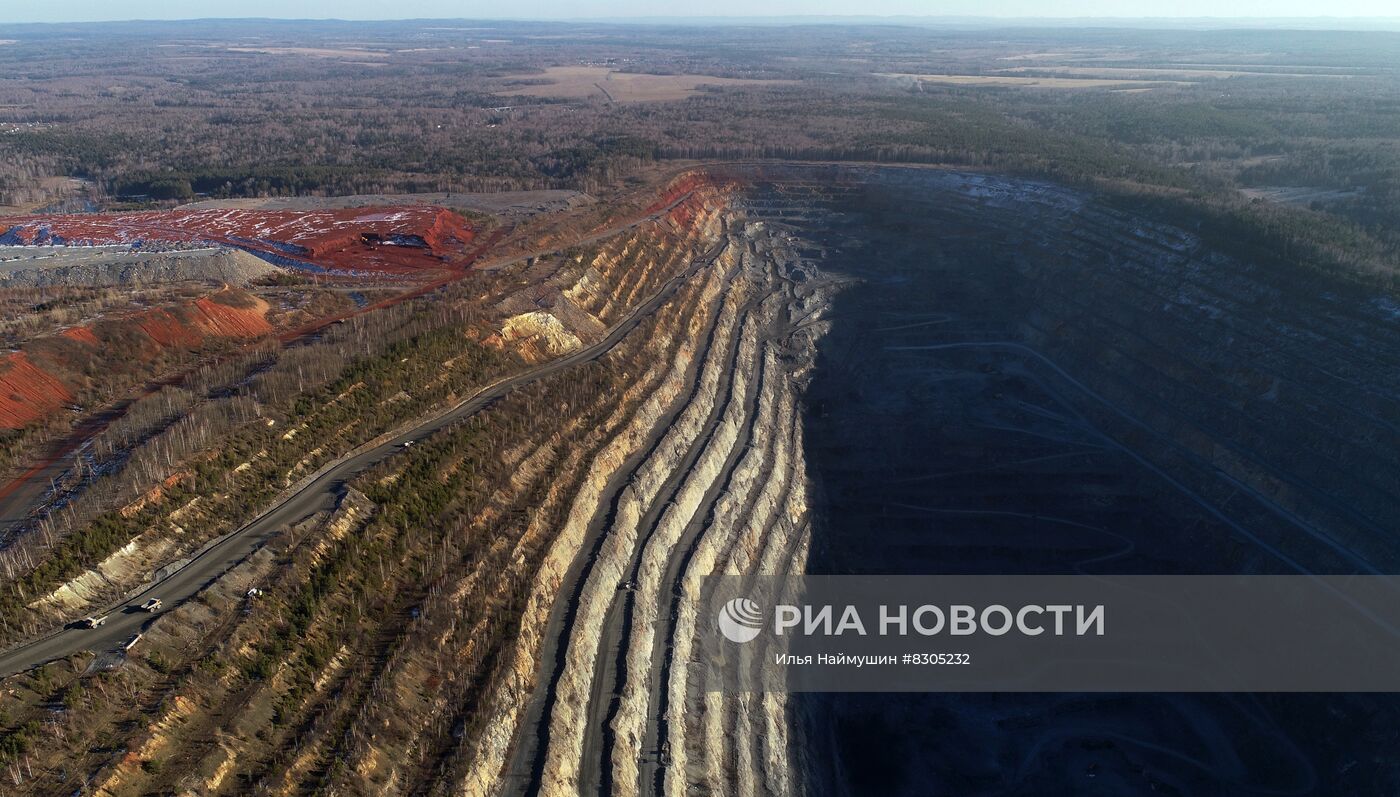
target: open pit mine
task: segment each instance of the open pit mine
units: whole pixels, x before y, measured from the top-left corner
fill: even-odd
[[[6,568],[7,651],[0,654],[5,732],[24,752],[0,777],[14,794],[799,795],[974,793],[1011,765],[1032,785],[1089,773],[1107,793],[1203,793],[1227,770],[1241,791],[1300,792],[1353,758],[1388,754],[1400,701],[1344,695],[848,695],[722,694],[695,653],[714,625],[694,610],[706,575],[960,573],[1384,572],[1400,561],[1400,315],[1382,293],[1338,275],[1304,269],[1078,189],[941,169],[767,164],[689,171],[621,217],[550,229],[548,250],[486,254],[458,280],[394,306],[403,324],[378,333],[388,348],[363,354],[373,312],[355,316],[307,346],[340,346],[364,358],[285,402],[251,374],[230,389],[251,408],[223,450],[150,471],[176,480],[125,505],[143,524],[86,568],[44,581],[20,558]],[[371,240],[353,211],[335,217],[335,234],[304,235],[281,219],[215,213],[187,221],[195,240],[348,270],[339,253],[369,247],[391,273],[428,265],[421,248],[473,237],[428,211]],[[87,231],[31,219],[6,233],[18,241],[112,239],[164,230],[165,220],[103,218]],[[54,630],[87,616],[107,618],[101,628]],[[159,596],[159,614],[124,610]],[[1233,762],[1194,765],[1206,749]]]

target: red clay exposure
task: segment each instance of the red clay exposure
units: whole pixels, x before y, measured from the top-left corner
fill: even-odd
[[[406,299],[459,277],[485,246],[468,250],[468,244],[491,244],[495,237],[482,242],[460,214],[439,206],[413,205],[299,211],[210,208],[144,212],[32,216],[0,220],[0,245],[208,244],[239,248],[282,266],[345,276],[357,275],[414,278],[421,288],[374,304],[360,312]],[[103,362],[109,368],[113,350],[123,350],[122,364],[142,368],[170,349],[198,350],[214,339],[246,340],[275,333],[264,301],[239,290],[227,290],[195,300],[71,327],[0,358],[0,429],[18,429],[49,416],[75,400],[81,389],[81,363]],[[280,340],[291,340],[334,321],[325,317],[301,329],[285,331]]]
[[[262,299],[237,289],[227,289],[217,293],[166,307],[152,308],[121,317],[98,321],[95,325],[71,327],[50,338],[38,337],[25,346],[32,351],[15,352],[0,358],[0,429],[17,429],[41,419],[74,401],[88,373],[146,368],[170,349],[195,351],[216,340],[247,340],[271,334],[274,329],[265,316],[269,306]]]
[[[16,429],[40,419],[74,399],[73,395],[62,382],[34,365],[23,352],[15,352],[0,357],[0,428]]]
[[[266,303],[243,294],[245,307],[235,307],[211,297],[202,297],[191,303],[172,307],[147,310],[130,319],[131,323],[158,348],[196,347],[209,338],[250,338],[271,333],[273,327],[265,320]],[[226,301],[232,300],[233,293],[228,290],[219,296]]]
[[[441,207],[415,205],[304,211],[215,208],[111,214],[91,214],[23,217],[11,221],[0,237],[0,243],[33,245],[60,244],[81,245],[128,244],[151,242],[216,244],[240,248],[282,265],[332,271],[409,275],[443,268],[450,257],[477,236],[460,215]]]

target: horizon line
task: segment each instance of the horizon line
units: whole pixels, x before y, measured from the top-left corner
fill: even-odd
[[[1362,15],[1260,16],[1256,15],[1182,16],[1102,15],[929,15],[903,14],[799,14],[777,15],[753,14],[688,14],[684,15],[594,16],[543,16],[387,17],[211,16],[187,17],[146,17],[115,19],[41,20],[5,23],[9,25],[40,25],[171,22],[265,21],[270,22],[498,22],[571,23],[577,22],[640,23],[694,21],[755,21],[826,20],[837,22],[868,20],[899,20],[958,23],[985,22],[1133,22],[1156,23],[1226,22],[1231,23],[1263,22],[1272,23],[1305,22],[1400,22],[1400,14],[1390,16]]]

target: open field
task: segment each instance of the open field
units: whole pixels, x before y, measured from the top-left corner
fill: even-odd
[[[1045,77],[1021,77],[1010,75],[969,75],[880,73],[880,77],[957,86],[1006,87],[1062,89],[1108,88],[1129,90],[1171,86],[1193,85],[1188,81],[1179,81],[1135,78]]]
[[[1155,68],[1097,67],[1077,67],[1046,64],[1041,66],[1008,68],[997,70],[999,74],[1010,74],[1030,72],[1047,72],[1078,77],[1121,79],[1165,79],[1186,80],[1202,78],[1258,77],[1331,78],[1346,78],[1352,75],[1330,71],[1301,71],[1289,72],[1256,70],[1252,71],[1238,70],[1159,67]]]
[[[323,58],[387,58],[391,54],[380,50],[360,49],[355,48],[335,49],[295,47],[241,47],[231,46],[224,49],[230,52],[263,54],[272,55],[293,55]]]
[[[664,75],[621,72],[607,67],[587,66],[559,66],[546,68],[542,75],[520,75],[516,79],[548,81],[542,85],[513,85],[497,90],[498,94],[567,99],[601,98],[618,103],[653,102],[684,99],[705,87],[742,87],[790,85],[796,81],[740,79],[697,75]]]
[[[1275,187],[1261,186],[1243,189],[1242,193],[1246,196],[1295,205],[1311,206],[1315,203],[1321,206],[1356,198],[1358,191],[1336,188],[1320,188],[1304,186]]]

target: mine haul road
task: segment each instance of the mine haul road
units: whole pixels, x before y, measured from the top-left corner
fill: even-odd
[[[726,244],[724,238],[710,250],[694,259],[689,266],[634,309],[597,343],[490,385],[450,409],[367,450],[351,454],[326,466],[313,478],[242,527],[211,544],[182,567],[94,617],[106,615],[106,623],[95,630],[69,626],[0,654],[0,679],[85,650],[100,651],[119,648],[153,621],[155,616],[136,608],[150,598],[161,598],[164,612],[198,593],[283,530],[320,511],[332,509],[350,480],[401,450],[405,443],[418,441],[471,416],[516,389],[572,367],[598,359],[611,350],[646,317],[658,309],[682,284],[718,258]]]

